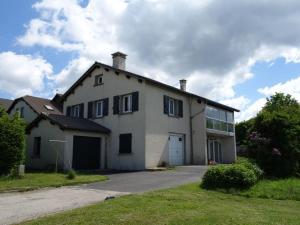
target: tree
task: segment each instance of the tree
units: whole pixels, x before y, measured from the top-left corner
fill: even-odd
[[[2,109],[0,109],[0,175],[11,173],[13,169],[15,169],[17,165],[22,164],[24,160],[25,138],[25,124],[17,112],[12,118]]]
[[[281,93],[277,93],[268,99],[267,98],[267,103],[254,119],[253,132],[250,136],[248,145],[249,149],[249,155],[254,158],[255,158],[260,167],[269,175],[284,177],[299,174],[300,172],[300,104],[293,98],[289,95],[285,95]]]

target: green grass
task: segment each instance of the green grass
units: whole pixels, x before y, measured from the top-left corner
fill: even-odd
[[[86,207],[34,220],[22,224],[33,225],[41,224],[46,225],[59,225],[66,224],[78,225],[86,224],[90,225],[111,224],[128,224],[132,225],[153,224],[199,224],[204,225],[213,224],[230,225],[234,224],[253,225],[283,225],[287,224],[292,225],[299,225],[300,217],[299,211],[300,207],[300,201],[286,200],[279,200],[256,198],[247,198],[240,196],[212,191],[207,191],[199,188],[199,184],[190,184],[176,188],[158,191],[137,195],[130,195],[106,201]]]
[[[263,180],[259,182],[248,190],[235,193],[237,194],[248,197],[256,197],[272,199],[279,199],[284,200],[282,199],[296,200],[300,201],[300,179],[294,178],[287,178],[289,179],[269,180]]]
[[[87,183],[102,181],[108,179],[104,176],[92,174],[79,174],[72,180],[66,178],[66,174],[58,173],[26,173],[24,177],[20,179],[16,178],[0,177],[0,192],[11,191],[27,191],[41,188],[50,187],[57,187],[69,185],[73,185]]]

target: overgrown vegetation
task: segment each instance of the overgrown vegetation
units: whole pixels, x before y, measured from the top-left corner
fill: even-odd
[[[254,185],[260,179],[262,175],[262,171],[257,166],[246,159],[239,159],[238,163],[227,165],[218,165],[210,167],[203,177],[201,185],[203,188],[210,189],[232,189],[230,188],[239,189],[245,189],[250,187]]]
[[[0,175],[14,174],[13,172],[18,165],[22,164],[24,160],[25,138],[25,124],[17,112],[13,117],[9,117],[7,113],[5,112],[3,108],[0,108]]]
[[[300,104],[291,96],[280,93],[276,93],[275,95],[268,98],[266,103],[262,110],[258,113],[256,117],[250,120],[239,123],[236,126],[237,141],[245,151],[241,151],[243,154],[255,160],[268,176],[283,177],[296,176],[300,176]]]

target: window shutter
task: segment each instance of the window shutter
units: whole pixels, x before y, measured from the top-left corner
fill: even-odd
[[[113,114],[119,114],[119,98],[121,97],[117,96],[114,96],[113,99]]]
[[[164,110],[164,114],[169,114],[169,97],[164,95],[164,106],[163,104]]]
[[[69,106],[68,105],[66,115],[69,116],[71,115],[71,107]]]
[[[103,116],[107,116],[108,114],[109,100],[109,98],[105,98],[103,101]]]
[[[178,115],[179,117],[183,117],[183,101],[182,100],[178,100]]]
[[[132,111],[138,111],[139,109],[139,93],[137,92],[133,92],[132,95]]]
[[[94,113],[93,112],[93,108],[94,102],[88,102],[88,118],[92,118]]]
[[[81,103],[79,106],[79,118],[84,118],[84,103]]]

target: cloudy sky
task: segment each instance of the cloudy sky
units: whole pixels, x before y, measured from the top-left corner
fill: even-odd
[[[63,93],[95,60],[111,65],[111,53],[121,51],[128,54],[127,70],[176,86],[179,79],[186,78],[189,91],[240,109],[237,120],[249,119],[265,104],[265,98],[277,92],[289,93],[300,101],[300,1],[296,0],[271,1],[235,0],[228,1],[212,0],[100,0],[28,0],[24,1],[14,0],[1,0],[0,20],[0,98],[14,98],[27,94],[51,98],[56,92]]]

